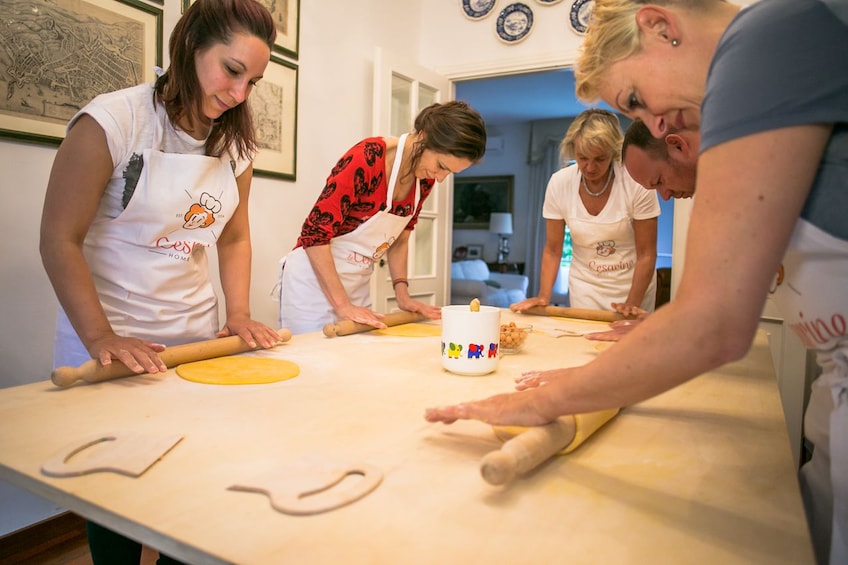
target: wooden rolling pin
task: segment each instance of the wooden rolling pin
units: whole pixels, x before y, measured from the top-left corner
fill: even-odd
[[[375,330],[374,326],[363,324],[348,320],[339,322],[326,324],[323,329],[324,335],[328,337],[343,336]],[[428,319],[423,314],[404,311],[386,314],[381,320],[389,327],[422,321]]]
[[[620,409],[612,409],[586,414],[564,416],[546,425],[526,428],[510,427],[494,427],[495,433],[502,439],[508,438],[500,449],[489,453],[481,461],[480,471],[485,481],[493,485],[501,485],[509,482],[517,475],[528,472],[558,453],[568,453],[574,450],[590,436],[618,413]]]
[[[611,322],[625,319],[625,316],[617,312],[587,309],[552,306],[535,306],[522,311],[521,313],[544,316],[551,316],[598,321]]]
[[[170,368],[180,364],[236,354],[256,350],[249,347],[245,341],[238,335],[219,338],[169,347],[159,354],[160,359]],[[54,384],[61,387],[66,387],[80,380],[92,383],[123,377],[139,375],[115,359],[112,364],[104,366],[98,360],[92,359],[77,367],[64,366],[56,368],[51,375],[51,379]],[[281,343],[290,340],[292,335],[290,330],[283,328],[277,331]]]

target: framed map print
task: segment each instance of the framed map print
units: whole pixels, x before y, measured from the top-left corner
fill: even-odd
[[[299,48],[299,19],[300,0],[259,0],[262,4],[266,6],[271,13],[277,32],[275,50],[290,58],[297,59]]]
[[[262,79],[257,84],[248,99],[253,115],[259,150],[254,162],[254,173],[259,176],[267,176],[296,181],[297,92],[298,78],[298,67],[272,54]]]
[[[155,80],[154,66],[162,64],[162,9],[136,0],[0,0],[4,22],[0,30],[0,136],[24,141],[57,144],[62,140],[68,120],[97,95]]]

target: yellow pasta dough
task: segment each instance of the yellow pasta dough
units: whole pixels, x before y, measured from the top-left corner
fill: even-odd
[[[210,359],[178,365],[175,372],[182,378],[189,381],[206,384],[236,385],[241,384],[263,384],[281,381],[296,377],[299,373],[299,366],[292,362],[279,359],[233,356]]]
[[[400,325],[393,326],[383,329],[374,330],[374,333],[381,335],[409,337],[429,337],[441,335],[441,327],[433,324],[417,323],[409,323]]]

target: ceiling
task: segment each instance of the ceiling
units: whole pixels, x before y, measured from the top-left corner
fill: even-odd
[[[488,125],[505,125],[543,119],[549,119],[575,116],[592,105],[586,105],[578,101],[574,93],[574,77],[571,69],[558,69],[553,70],[455,82],[455,99],[467,102],[480,113]],[[608,108],[603,102],[593,106]]]

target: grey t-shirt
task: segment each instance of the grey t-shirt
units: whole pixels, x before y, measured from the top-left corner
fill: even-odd
[[[848,241],[848,222],[845,218],[848,210],[848,21],[841,19],[846,17],[848,0],[768,0],[758,2],[742,10],[730,25],[721,39],[711,64],[702,111],[701,134],[701,151],[736,138],[769,130],[806,124],[831,123],[834,128],[801,217],[833,236]]]

